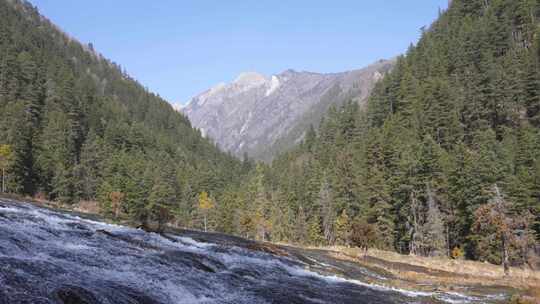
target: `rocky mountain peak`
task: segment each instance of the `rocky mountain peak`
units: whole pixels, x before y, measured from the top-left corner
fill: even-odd
[[[202,133],[213,139],[222,149],[239,156],[246,153],[257,159],[269,160],[277,153],[298,142],[303,136],[310,124],[317,125],[330,105],[338,104],[351,99],[363,103],[377,80],[392,67],[393,61],[382,61],[362,69],[339,73],[326,74],[307,72],[300,72],[290,69],[271,77],[255,72],[243,72],[231,83],[218,85],[193,98],[183,110],[194,126],[200,129]]]
[[[243,72],[235,79],[234,83],[238,85],[249,86],[253,86],[265,84],[268,80],[267,77],[259,73],[253,72]]]

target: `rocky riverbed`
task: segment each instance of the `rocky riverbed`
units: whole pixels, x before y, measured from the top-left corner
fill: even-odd
[[[92,304],[222,303],[503,303],[508,296],[501,290],[471,291],[466,290],[448,291],[427,291],[422,288],[400,288],[384,283],[390,279],[387,273],[370,270],[355,263],[337,260],[320,251],[300,249],[264,244],[226,235],[191,231],[173,231],[160,235],[129,227],[114,225],[79,215],[42,208],[29,203],[0,198],[0,303],[19,304],[25,303]]]

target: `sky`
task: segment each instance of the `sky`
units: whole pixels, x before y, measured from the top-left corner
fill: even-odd
[[[82,1],[30,0],[40,12],[69,34],[83,43],[92,43],[95,49],[106,57],[122,66],[129,74],[151,90],[172,103],[185,103],[192,97],[221,82],[231,82],[242,72],[254,71],[268,75],[277,74],[287,69],[316,72],[338,72],[360,68],[380,59],[394,57],[406,51],[409,45],[419,39],[421,27],[430,25],[437,17],[439,10],[447,7],[448,0],[385,0],[381,1],[363,0],[180,0],[141,1],[133,0],[102,0]]]

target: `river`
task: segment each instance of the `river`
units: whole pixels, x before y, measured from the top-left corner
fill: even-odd
[[[224,235],[189,231],[161,235],[132,228],[104,223],[99,220],[38,207],[33,204],[0,199],[0,303],[13,304],[94,304],[248,303],[500,303],[504,298],[504,294],[468,295],[464,293],[404,290],[385,286],[385,276],[351,263],[330,260],[314,251],[302,251],[283,248],[285,254],[275,254],[253,249],[257,243],[239,238]],[[334,270],[341,267],[347,270],[339,272]]]

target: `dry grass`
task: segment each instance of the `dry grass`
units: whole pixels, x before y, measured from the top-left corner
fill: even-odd
[[[419,284],[432,284],[439,285],[441,289],[450,289],[454,286],[503,286],[519,290],[529,298],[534,299],[533,303],[540,303],[540,271],[522,268],[512,267],[509,276],[505,276],[502,266],[482,262],[432,257],[425,257],[410,255],[404,255],[393,252],[374,249],[370,249],[364,259],[362,252],[357,248],[352,248],[337,246],[330,247],[302,247],[308,249],[326,250],[331,257],[354,262],[364,266],[383,270],[396,276],[395,284],[404,284],[400,280],[412,282]]]
[[[408,255],[403,255],[393,252],[371,249],[364,258],[362,251],[357,248],[350,248],[337,246],[327,247],[318,247],[300,246],[300,248],[326,251],[329,256],[338,259],[356,263],[369,269],[389,274],[394,277],[386,280],[382,283],[397,288],[428,291],[443,291],[450,292],[462,289],[481,290],[485,288],[491,289],[500,289],[513,295],[510,304],[540,304],[540,271],[511,267],[510,275],[505,277],[502,266],[487,263],[463,260],[455,260],[446,258],[424,257]],[[280,245],[291,246],[289,243]]]
[[[464,275],[478,276],[494,278],[500,278],[504,277],[504,272],[502,266],[493,264],[474,261],[447,259],[449,258],[424,257],[409,255],[402,255],[397,253],[372,249],[370,249],[368,255],[389,261],[405,263],[418,266]],[[520,280],[526,282],[536,281],[540,282],[540,272],[526,269],[512,267],[510,273],[510,279],[515,280]],[[354,249],[344,248],[343,251],[354,254]]]
[[[96,201],[81,201],[73,206],[73,210],[79,212],[84,213],[95,214],[99,214],[101,213],[101,209],[99,203]]]
[[[356,262],[365,266],[380,268],[391,273],[396,277],[400,279],[413,281],[419,283],[434,283],[442,286],[463,285],[494,286],[505,286],[522,290],[532,297],[540,299],[540,271],[511,267],[510,276],[505,276],[501,266],[481,262],[461,260],[454,260],[446,258],[424,257],[409,255],[402,255],[397,253],[373,249],[368,250],[366,258],[362,258],[360,250],[355,248],[337,247],[323,248],[329,251],[330,255],[337,258]]]

